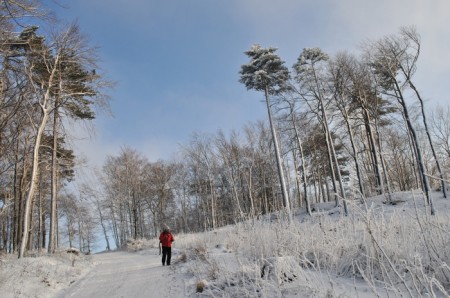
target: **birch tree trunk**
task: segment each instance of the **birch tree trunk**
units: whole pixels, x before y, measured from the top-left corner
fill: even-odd
[[[41,119],[36,135],[34,143],[31,177],[30,187],[25,202],[24,213],[23,232],[18,257],[20,258],[24,256],[25,251],[28,240],[29,221],[31,220],[31,205],[35,192],[38,181],[39,157],[39,152],[42,136],[44,132],[46,124],[47,124],[52,106],[51,97],[51,89],[54,83],[57,66],[59,63],[60,56],[57,54],[54,60],[54,64],[48,80],[48,86],[42,100],[39,104],[42,112]]]
[[[40,146],[43,133],[46,125],[49,118],[49,109],[44,106],[49,99],[50,95],[48,91],[45,96],[43,105],[41,105],[42,114],[41,122],[38,129],[35,140],[34,145],[32,165],[31,178],[31,182],[29,191],[25,201],[23,227],[22,237],[20,245],[18,257],[20,258],[24,256],[25,251],[28,240],[29,228],[29,223],[31,219],[31,205],[34,195],[37,183],[38,177],[39,151]]]

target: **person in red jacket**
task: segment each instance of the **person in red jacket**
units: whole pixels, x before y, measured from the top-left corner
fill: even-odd
[[[171,257],[171,247],[172,243],[174,240],[174,238],[170,231],[169,227],[164,227],[163,231],[160,235],[159,238],[162,248],[162,265],[170,265]]]

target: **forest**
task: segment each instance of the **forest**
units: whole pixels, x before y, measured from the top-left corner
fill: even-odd
[[[1,1],[0,13],[0,251],[24,257],[35,251],[46,251],[51,254],[64,244],[90,254],[101,237],[107,250],[123,247],[130,239],[155,238],[164,223],[179,233],[208,231],[280,211],[290,221],[295,209],[305,209],[310,215],[316,211],[315,204],[332,201],[344,217],[351,212],[349,202],[365,200],[376,195],[384,195],[386,204],[396,204],[391,195],[396,192],[422,189],[430,216],[437,212],[430,192],[439,190],[446,199],[450,166],[450,106],[431,108],[425,92],[415,81],[421,50],[421,36],[414,27],[402,27],[396,32],[365,44],[356,55],[346,52],[326,53],[319,48],[300,48],[297,62],[289,68],[277,54],[277,49],[256,44],[244,53],[249,61],[236,71],[236,79],[248,89],[259,92],[267,108],[268,121],[261,120],[230,132],[218,131],[214,134],[194,132],[187,143],[180,145],[178,155],[171,160],[149,161],[144,153],[125,145],[117,156],[107,156],[102,168],[95,172],[91,183],[80,183],[74,191],[73,181],[82,162],[71,146],[70,123],[91,122],[99,112],[108,108],[108,90],[112,85],[99,70],[95,48],[89,44],[76,24],[65,26],[52,26],[54,30],[47,32],[36,26],[21,26],[21,19],[32,14],[38,25],[55,21],[41,7],[38,1]]]

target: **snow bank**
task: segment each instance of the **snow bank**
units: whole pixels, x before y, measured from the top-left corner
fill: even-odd
[[[31,257],[17,259],[17,255],[2,255],[0,261],[0,296],[5,298],[12,297],[53,297],[61,290],[67,288],[73,283],[87,274],[93,265],[90,261],[90,256],[68,252],[64,249],[51,256],[44,254],[36,254]]]

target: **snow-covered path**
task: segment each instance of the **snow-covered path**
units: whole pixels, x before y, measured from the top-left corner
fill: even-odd
[[[175,273],[172,266],[162,266],[160,256],[156,254],[148,254],[144,255],[120,251],[116,252],[98,254],[93,256],[96,267],[84,278],[59,295],[58,297],[126,297],[184,297],[184,287],[181,281],[175,281]]]

